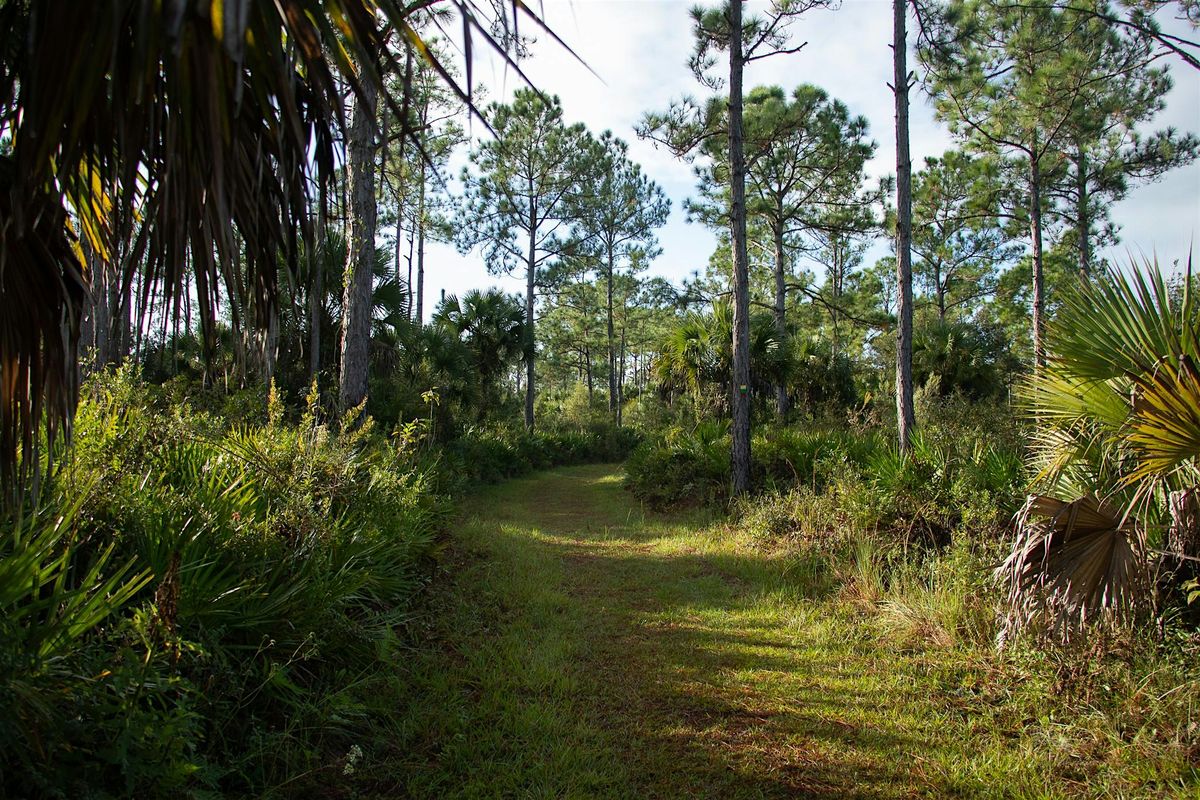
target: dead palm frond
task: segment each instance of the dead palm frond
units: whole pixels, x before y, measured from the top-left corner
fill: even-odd
[[[1015,518],[1018,536],[1013,552],[997,571],[997,575],[1007,585],[1010,619],[1021,624],[1044,610],[1060,620],[1088,621],[1104,614],[1122,614],[1134,607],[1149,585],[1143,537],[1134,524],[1117,509],[1090,495],[1068,502],[1042,495],[1033,495]]]

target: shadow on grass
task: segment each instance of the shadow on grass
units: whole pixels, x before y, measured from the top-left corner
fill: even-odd
[[[467,693],[469,724],[445,729],[456,741],[440,742],[434,729],[425,740],[440,796],[619,797],[906,797],[921,793],[939,794],[936,778],[922,774],[923,755],[933,750],[914,692],[893,674],[881,674],[867,646],[838,628],[836,617],[804,609],[804,588],[786,560],[723,544],[705,529],[704,515],[675,516],[646,513],[622,488],[611,465],[554,471],[487,490],[470,503],[470,546],[485,555],[462,601],[500,608],[495,617],[475,630],[452,632],[458,664],[446,674]],[[452,770],[444,762],[465,736],[469,741]],[[491,772],[490,760],[506,765]],[[545,771],[534,762],[556,765]]]

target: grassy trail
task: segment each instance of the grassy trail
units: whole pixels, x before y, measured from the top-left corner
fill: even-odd
[[[471,500],[445,556],[449,566],[430,615],[439,647],[414,654],[399,676],[412,705],[403,712],[386,772],[372,775],[376,791],[385,796],[556,798],[677,798],[1051,796],[1072,777],[1031,774],[1021,766],[1030,749],[971,723],[962,703],[985,679],[975,669],[897,647],[881,653],[878,638],[815,588],[802,563],[762,553],[726,529],[698,517],[648,515],[621,487],[619,466],[591,466],[557,470],[489,489]]]

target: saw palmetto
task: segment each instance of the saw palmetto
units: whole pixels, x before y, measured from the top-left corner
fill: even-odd
[[[1130,274],[1114,271],[1094,279],[1083,278],[1068,294],[1051,330],[1049,362],[1021,388],[1022,401],[1037,424],[1033,450],[1040,494],[1032,496],[1017,520],[1018,537],[1013,553],[997,573],[1008,585],[1013,619],[1028,619],[1036,609],[1052,609],[1058,618],[1092,618],[1105,613],[1124,613],[1148,597],[1151,544],[1158,531],[1169,525],[1168,500],[1172,493],[1191,492],[1200,482],[1200,373],[1197,369],[1200,331],[1190,266],[1177,282],[1168,281],[1156,264],[1146,262]]]

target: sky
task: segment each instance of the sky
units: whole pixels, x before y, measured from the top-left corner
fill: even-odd
[[[561,97],[567,123],[584,122],[595,134],[610,129],[630,144],[630,155],[664,190],[673,202],[668,223],[658,234],[662,253],[647,271],[678,283],[697,270],[703,273],[716,239],[704,226],[686,223],[683,203],[694,191],[693,167],[636,136],[634,128],[645,112],[665,109],[680,96],[708,94],[695,81],[686,64],[692,48],[688,0],[544,0],[540,7],[548,24],[599,77],[548,38],[535,42],[521,67],[540,90]],[[802,83],[814,83],[867,119],[878,150],[867,171],[872,180],[895,172],[894,103],[889,85],[892,71],[892,0],[843,0],[839,9],[809,12],[791,27],[792,45],[807,43],[798,53],[755,61],[746,68],[745,87],[773,83],[788,89]],[[1156,184],[1139,186],[1112,210],[1120,230],[1121,244],[1099,253],[1121,264],[1132,254],[1157,254],[1162,262],[1185,261],[1200,233],[1200,162],[1172,172]],[[479,251],[461,255],[450,244],[430,243],[426,250],[425,313],[429,316],[441,295],[497,285],[513,293],[524,289],[519,277],[490,276]],[[1154,127],[1200,133],[1200,72],[1176,60],[1170,62],[1174,86]],[[935,120],[928,99],[918,87],[913,89],[911,112],[911,147],[914,169],[919,169],[927,156],[938,155],[955,144],[946,127]],[[524,83],[500,59],[475,52],[474,82],[485,87],[490,99],[506,100]],[[1190,35],[1186,25],[1163,15],[1164,29]],[[887,244],[881,240],[867,255],[868,262],[887,253]],[[748,13],[765,10],[766,2],[749,2]],[[451,165],[455,175],[466,161],[462,154]],[[487,135],[476,123],[474,133]],[[917,68],[910,53],[910,69]]]

